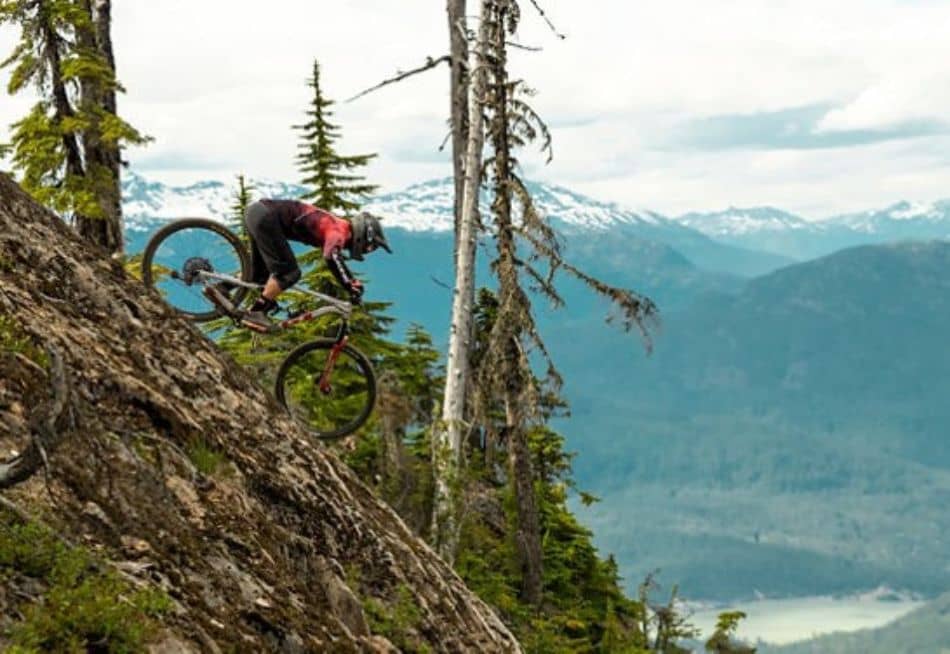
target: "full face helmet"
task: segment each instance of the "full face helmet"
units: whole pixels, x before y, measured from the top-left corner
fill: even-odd
[[[381,247],[388,252],[393,253],[383,233],[379,218],[367,212],[361,212],[351,219],[352,236],[350,250],[350,254],[353,259],[359,261],[363,261],[363,255]]]

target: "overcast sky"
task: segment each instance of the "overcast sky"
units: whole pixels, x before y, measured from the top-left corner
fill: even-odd
[[[950,0],[539,0],[566,40],[556,39],[526,0],[520,41],[545,48],[542,53],[514,53],[513,76],[525,78],[538,92],[534,105],[552,126],[556,159],[545,167],[537,157],[526,157],[527,176],[561,184],[597,198],[668,213],[770,204],[815,217],[879,206],[902,199],[927,200],[950,197]],[[322,64],[326,94],[339,100],[448,49],[443,0],[115,0],[113,30],[119,75],[129,92],[120,99],[120,113],[156,140],[151,146],[127,153],[137,172],[175,184],[239,173],[297,182],[293,159],[297,137],[289,126],[300,121],[309,97],[305,82],[315,57]],[[379,152],[366,174],[387,191],[450,172],[447,155],[437,151],[446,131],[448,72],[444,67],[336,108],[344,153]],[[0,141],[7,137],[7,125],[24,113],[32,98],[0,96]],[[10,51],[18,33],[9,26],[0,29],[0,59]],[[469,0],[471,15],[477,12],[477,0]]]

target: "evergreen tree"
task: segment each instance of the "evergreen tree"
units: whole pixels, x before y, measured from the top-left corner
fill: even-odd
[[[321,87],[319,62],[314,61],[312,78],[307,83],[313,91],[313,98],[307,112],[308,122],[293,128],[301,132],[301,141],[297,158],[298,167],[304,175],[302,184],[311,190],[303,197],[326,211],[346,213],[356,210],[378,187],[364,182],[364,177],[352,172],[367,165],[377,154],[351,155],[340,155],[334,147],[340,136],[340,127],[331,122],[333,101],[325,96]]]
[[[232,197],[233,202],[230,208],[231,212],[229,216],[228,224],[231,229],[237,233],[243,242],[249,243],[250,239],[245,222],[245,216],[247,208],[253,201],[253,194],[256,190],[254,184],[246,180],[245,175],[242,173],[237,175],[237,187]]]
[[[708,652],[715,654],[756,654],[756,648],[748,646],[734,641],[735,633],[738,627],[739,622],[746,617],[745,613],[740,611],[724,612],[718,616],[717,625],[713,635],[705,642],[705,647]]]
[[[115,110],[115,94],[122,90],[116,78],[109,29],[110,15],[108,2],[93,4],[87,0],[0,0],[0,24],[11,23],[20,26],[20,41],[0,67],[13,67],[7,93],[14,94],[33,84],[41,97],[27,115],[12,126],[12,165],[21,175],[21,185],[41,202],[73,219],[83,237],[114,252],[122,249],[121,211],[118,189],[119,149],[126,144],[142,144],[148,140],[119,117]],[[91,228],[89,221],[100,221]]]

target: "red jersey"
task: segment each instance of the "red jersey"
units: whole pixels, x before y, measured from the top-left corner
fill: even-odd
[[[335,250],[344,248],[351,236],[351,229],[349,221],[340,218],[326,211],[304,202],[292,200],[280,200],[266,199],[261,201],[272,213],[280,223],[282,231],[288,239],[305,243],[312,246],[321,248],[325,258],[329,258]]]

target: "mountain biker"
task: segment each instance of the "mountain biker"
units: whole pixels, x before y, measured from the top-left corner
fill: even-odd
[[[293,200],[263,199],[248,206],[245,215],[245,223],[252,242],[252,282],[265,285],[261,295],[241,319],[243,325],[255,330],[266,332],[274,327],[268,315],[278,310],[276,298],[300,279],[301,271],[288,241],[295,241],[321,248],[328,268],[342,287],[347,290],[353,303],[358,305],[364,289],[362,283],[353,276],[345,264],[340,251],[346,247],[352,260],[363,261],[363,255],[381,248],[393,253],[384,235],[378,217],[363,211],[348,221],[307,203]]]

